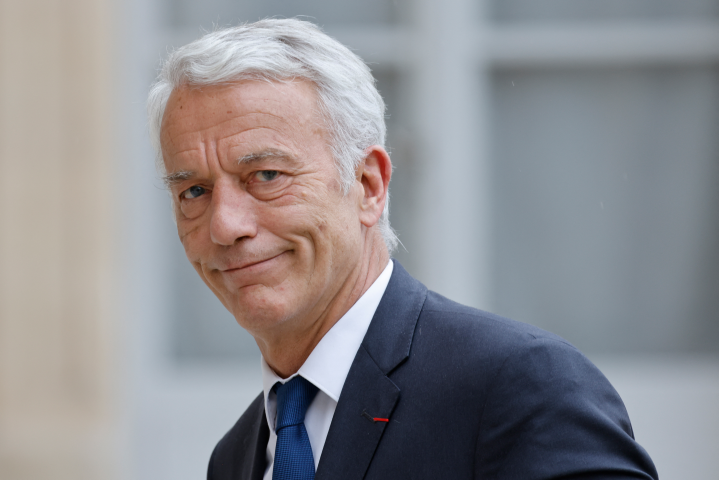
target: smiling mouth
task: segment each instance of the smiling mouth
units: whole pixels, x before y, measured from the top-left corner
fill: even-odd
[[[233,272],[242,270],[261,265],[271,261],[281,256],[288,252],[282,252],[274,256],[260,260],[247,263],[242,265],[238,267],[230,268],[223,271],[227,272]]]

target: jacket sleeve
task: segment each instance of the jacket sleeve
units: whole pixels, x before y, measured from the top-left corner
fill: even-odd
[[[658,479],[656,469],[644,449],[635,442],[629,418],[620,397],[600,371],[574,347],[558,339],[534,337],[524,345],[514,350],[505,360],[492,382],[482,416],[476,451],[476,478],[541,480],[554,479]]]

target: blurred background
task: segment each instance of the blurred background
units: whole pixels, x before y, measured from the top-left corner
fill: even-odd
[[[719,116],[719,0],[83,0],[0,0],[0,478],[5,480],[66,479],[203,479],[211,449],[261,388],[257,347],[200,281],[184,257],[148,140],[144,101],[161,59],[173,48],[198,38],[203,31],[269,16],[301,16],[314,21],[369,62],[388,105],[389,146],[395,167],[390,218],[404,245],[395,256],[417,278],[450,298],[548,329],[567,338],[597,363],[624,398],[638,440],[653,457],[662,479],[719,479]]]

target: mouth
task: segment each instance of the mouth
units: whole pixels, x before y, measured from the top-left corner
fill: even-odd
[[[287,253],[286,251],[273,256],[269,257],[259,260],[255,260],[244,263],[237,266],[232,266],[223,270],[223,271],[227,273],[232,272],[236,272],[244,270],[251,270],[255,268],[260,268],[263,266]]]

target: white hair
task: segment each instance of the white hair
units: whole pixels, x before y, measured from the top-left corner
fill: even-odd
[[[364,158],[366,149],[373,145],[384,146],[386,133],[384,116],[385,104],[375,86],[375,81],[367,65],[345,46],[328,36],[312,23],[296,19],[266,19],[256,22],[214,31],[172,52],[162,65],[158,76],[148,95],[148,110],[151,142],[158,153],[158,169],[164,170],[161,154],[160,131],[166,104],[173,90],[183,85],[202,86],[229,84],[243,80],[287,81],[294,79],[305,79],[314,84],[318,97],[318,106],[331,140],[330,146],[339,173],[343,192],[347,193],[355,180],[356,169]],[[396,247],[399,240],[389,223],[389,194],[378,226],[390,254]]]

